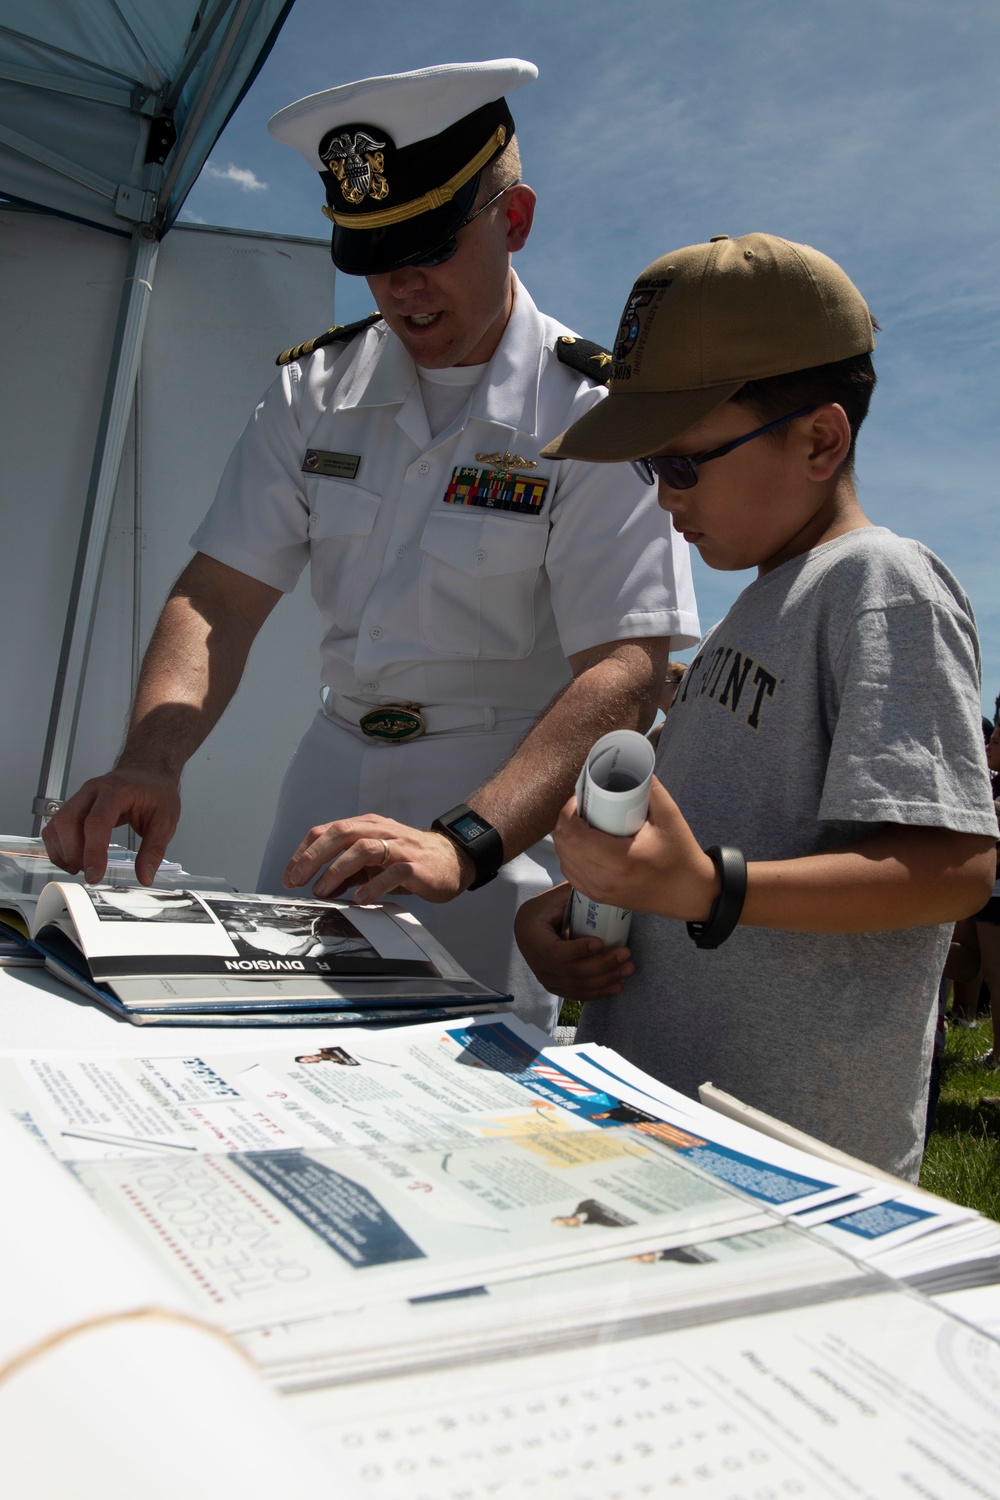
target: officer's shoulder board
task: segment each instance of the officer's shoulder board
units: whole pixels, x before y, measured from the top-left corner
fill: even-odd
[[[279,366],[284,366],[300,358],[309,356],[317,349],[333,343],[348,342],[360,333],[366,330],[381,319],[381,313],[375,312],[366,318],[347,325],[335,325],[326,331],[315,337],[285,350],[277,356],[275,363]]]
[[[610,377],[610,367],[613,359],[610,351],[593,342],[570,335],[563,335],[556,340],[556,353],[560,361],[596,384],[606,384]]]

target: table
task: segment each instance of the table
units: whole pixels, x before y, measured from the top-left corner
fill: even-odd
[[[114,1016],[37,967],[0,968],[0,1049],[36,1052],[40,1050],[88,1051],[135,1055],[157,1052],[198,1050],[231,1051],[260,1049],[268,1037],[271,1045],[314,1050],[317,1046],[334,1044],[344,1028],[337,1026],[308,1026],[284,1027],[244,1025],[212,1027],[136,1026]]]

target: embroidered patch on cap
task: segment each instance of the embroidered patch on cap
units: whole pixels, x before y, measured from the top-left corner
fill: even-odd
[[[505,470],[479,469],[475,467],[456,467],[444,497],[444,503],[494,509],[537,516],[541,511],[549,482],[548,478],[535,478]]]

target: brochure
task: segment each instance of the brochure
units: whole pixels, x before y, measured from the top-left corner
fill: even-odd
[[[293,1055],[282,1052],[146,1058],[11,1056],[0,1061],[0,1103],[69,1167],[99,1205],[184,1289],[198,1311],[215,1317],[232,1330],[328,1312],[364,1301],[432,1294],[509,1279],[543,1267],[587,1264],[761,1227],[769,1221],[755,1206],[686,1162],[670,1145],[615,1119],[605,1097],[544,1060],[530,1027],[495,1021],[379,1034],[352,1032],[347,1042]]]
[[[392,904],[375,907],[301,899],[110,882],[96,887],[58,880],[24,901],[4,891],[7,908],[27,921],[31,938],[52,972],[100,1004],[137,1024],[227,1024],[252,1017],[255,1024],[317,1021],[431,1019],[442,1015],[506,1011],[510,999],[472,979],[410,913]]]

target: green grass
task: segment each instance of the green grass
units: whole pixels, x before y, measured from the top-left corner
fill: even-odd
[[[559,1014],[558,1024],[563,1027],[574,1027],[579,1024],[582,1008],[582,1003],[569,1000],[563,1000]]]
[[[942,1088],[934,1126],[924,1158],[920,1180],[921,1186],[950,1200],[975,1209],[996,1220],[1000,1220],[1000,1073],[976,1065],[975,1059],[990,1048],[992,1036],[989,1020],[982,1020],[971,1030],[950,1027],[947,1036]]]

